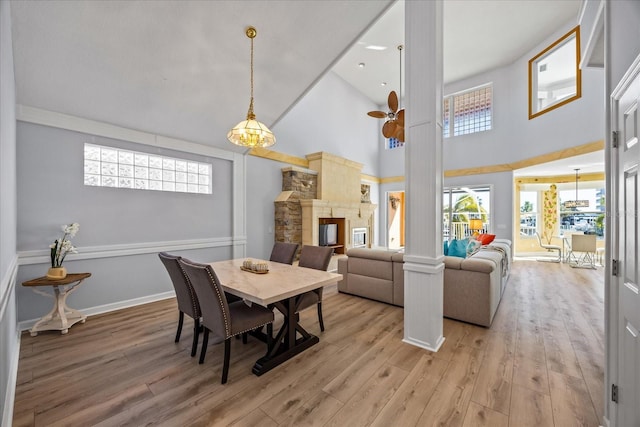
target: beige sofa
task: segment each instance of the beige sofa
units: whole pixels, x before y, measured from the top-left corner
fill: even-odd
[[[508,278],[511,261],[511,242],[507,240],[500,240],[483,248],[468,258],[445,256],[444,285],[444,316],[454,319],[489,327],[497,309]],[[356,295],[399,306],[404,306],[404,286],[403,253],[374,249],[349,249],[346,257],[338,260],[338,273],[343,274],[343,280],[337,283],[340,292]]]

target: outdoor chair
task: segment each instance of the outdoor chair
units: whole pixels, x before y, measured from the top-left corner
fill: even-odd
[[[553,252],[557,251],[558,254],[557,257],[549,258],[551,257],[541,257],[537,258],[537,261],[555,262],[559,263],[562,259],[562,247],[557,245],[545,244],[542,241],[540,234],[537,231],[535,234],[537,238],[539,246],[549,251]]]

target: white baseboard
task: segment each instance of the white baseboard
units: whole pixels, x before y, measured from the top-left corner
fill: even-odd
[[[133,299],[87,308],[82,310],[85,315],[90,316],[109,312],[140,305],[175,297],[175,290]],[[31,319],[19,322],[18,327],[19,331],[29,330],[39,319]]]
[[[20,332],[16,330],[15,339],[16,344],[15,344],[13,353],[9,362],[9,366],[6,390],[2,416],[2,421],[0,425],[5,426],[11,426],[13,419],[13,411],[15,399],[15,395],[20,348]]]

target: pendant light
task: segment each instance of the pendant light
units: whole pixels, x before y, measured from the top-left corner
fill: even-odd
[[[563,208],[568,209],[582,207],[589,207],[589,200],[578,200],[578,189],[579,171],[579,167],[575,169],[575,199],[567,201],[563,203]]]
[[[254,100],[253,95],[254,84],[253,77],[253,61],[254,53],[253,40],[257,34],[257,30],[253,27],[248,27],[245,32],[251,41],[250,71],[250,104],[247,114],[247,118],[239,123],[232,129],[228,132],[227,137],[230,142],[236,145],[249,148],[260,147],[268,147],[273,145],[276,141],[275,137],[268,127],[261,122],[257,121],[253,109]]]

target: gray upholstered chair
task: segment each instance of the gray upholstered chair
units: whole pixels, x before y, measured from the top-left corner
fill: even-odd
[[[204,362],[210,331],[216,343],[224,340],[224,358],[221,383],[226,384],[228,375],[231,341],[232,337],[267,326],[267,341],[268,348],[272,348],[272,342],[274,313],[269,309],[254,303],[251,307],[241,301],[228,303],[216,274],[210,265],[197,263],[181,258],[179,262],[193,287],[200,303],[204,333],[199,364]]]
[[[194,357],[197,351],[197,346],[200,328],[200,308],[197,297],[190,283],[188,278],[180,266],[178,261],[182,257],[171,255],[165,252],[158,253],[158,255],[168,272],[175,290],[179,313],[178,325],[175,339],[175,343],[179,342],[184,320],[184,314],[186,314],[194,320],[194,326],[191,356]]]
[[[292,265],[297,252],[298,246],[298,243],[275,242],[271,253],[270,260],[275,262],[287,264]]]
[[[330,247],[322,246],[303,246],[301,251],[298,265],[301,267],[311,268],[319,270],[327,271],[334,249]],[[297,312],[316,305],[318,314],[318,319],[321,331],[325,331],[322,314],[322,300],[323,288],[319,288],[303,294],[298,304],[297,308]]]

